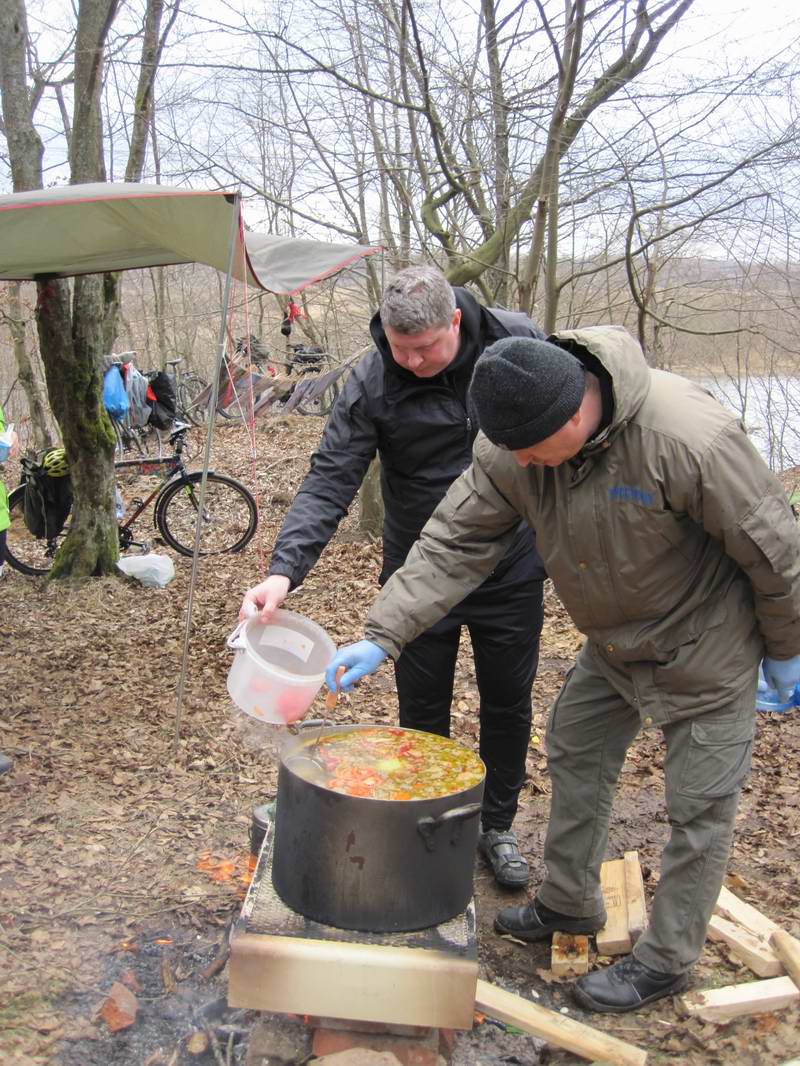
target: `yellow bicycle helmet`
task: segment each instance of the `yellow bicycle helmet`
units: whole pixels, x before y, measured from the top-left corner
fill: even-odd
[[[66,456],[64,448],[52,448],[46,453],[42,461],[42,466],[48,475],[53,478],[66,476],[69,472]]]

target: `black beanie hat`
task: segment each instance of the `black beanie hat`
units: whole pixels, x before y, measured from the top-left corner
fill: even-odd
[[[585,370],[580,361],[570,353],[548,341],[521,337],[509,337],[498,340],[488,347],[476,363],[469,390],[468,403],[472,420],[495,445],[513,450],[524,449],[545,439],[563,427],[580,406],[585,392]]]

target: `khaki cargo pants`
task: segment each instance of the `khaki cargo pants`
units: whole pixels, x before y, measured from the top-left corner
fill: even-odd
[[[649,927],[638,941],[633,952],[640,962],[663,973],[682,973],[698,959],[726,868],[740,791],[749,771],[755,724],[756,672],[750,685],[745,685],[735,701],[721,708],[662,728],[666,746],[664,766],[667,811],[672,832],[662,854],[660,877],[651,909]],[[605,854],[613,796],[627,749],[641,729],[640,716],[607,681],[584,650],[578,658],[551,710],[546,739],[552,798],[544,855],[547,873],[537,896],[546,907],[571,916],[591,916],[603,911],[599,874]]]

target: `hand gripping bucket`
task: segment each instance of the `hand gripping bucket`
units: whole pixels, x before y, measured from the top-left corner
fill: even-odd
[[[325,670],[335,654],[335,646],[325,631],[315,623],[294,612],[278,609],[269,623],[265,624],[255,617],[240,624],[228,639],[228,644],[236,653],[227,678],[227,689],[234,703],[245,713],[266,724],[285,725],[298,720],[305,715],[323,683]]]

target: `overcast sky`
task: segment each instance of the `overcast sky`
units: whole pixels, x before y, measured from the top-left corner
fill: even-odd
[[[709,54],[707,47],[709,41],[733,53],[768,56],[773,55],[789,46],[797,47],[800,34],[800,3],[796,0],[696,0],[695,5],[673,33],[673,44],[678,42],[701,63],[714,58],[713,52]]]

